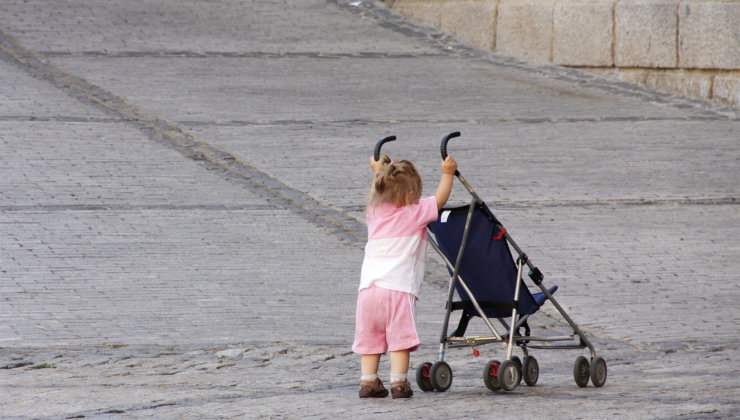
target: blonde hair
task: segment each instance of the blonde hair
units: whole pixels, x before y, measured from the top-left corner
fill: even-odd
[[[409,196],[417,200],[421,198],[422,188],[422,181],[414,165],[410,161],[404,160],[397,162],[392,162],[389,157],[386,155],[381,158],[382,168],[376,172],[373,183],[368,204],[368,209],[373,208],[384,203],[390,203],[397,207],[401,207],[410,204]]]

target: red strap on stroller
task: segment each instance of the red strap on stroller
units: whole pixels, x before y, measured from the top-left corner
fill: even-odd
[[[504,235],[508,232],[507,231],[505,228],[500,231],[499,231],[497,235],[493,237],[493,240],[499,240],[503,239]]]

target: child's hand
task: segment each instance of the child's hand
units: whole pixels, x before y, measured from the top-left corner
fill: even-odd
[[[441,163],[443,173],[446,174],[454,175],[457,169],[457,163],[454,158],[450,157],[452,156],[447,156],[445,160]]]
[[[383,165],[387,163],[390,163],[390,158],[386,155],[385,155],[378,160],[375,160],[374,156],[371,156],[370,161],[370,166],[375,173],[377,173],[381,168],[382,170]]]

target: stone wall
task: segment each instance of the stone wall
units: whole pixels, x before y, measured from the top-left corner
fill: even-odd
[[[385,0],[392,9],[418,23],[436,28],[473,47],[513,56],[534,62],[581,68],[607,76],[657,89],[740,107],[740,0]]]

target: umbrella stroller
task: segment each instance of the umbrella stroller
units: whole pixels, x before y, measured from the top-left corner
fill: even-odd
[[[547,288],[543,283],[543,274],[513,240],[506,230],[461,174],[458,170],[455,175],[473,197],[469,205],[441,209],[438,221],[428,224],[429,243],[444,261],[451,275],[438,359],[435,363],[426,362],[418,366],[416,373],[416,383],[422,391],[446,391],[451,385],[453,376],[451,368],[444,360],[447,348],[472,347],[475,357],[479,355],[477,347],[489,343],[501,343],[506,346],[506,358],[502,361],[489,360],[483,370],[483,382],[492,391],[513,391],[523,379],[528,386],[536,385],[539,375],[539,365],[534,356],[530,355],[529,349],[589,349],[591,358],[580,356],[576,359],[573,372],[576,384],[580,387],[587,386],[589,379],[595,387],[603,387],[607,376],[606,362],[596,352],[586,336],[553,297],[558,286]],[[548,299],[572,330],[572,335],[545,337],[532,335],[528,320]],[[470,320],[476,316],[481,318],[490,331],[490,336],[465,337],[465,332]],[[441,145],[442,160],[447,157],[447,144],[450,139],[460,136],[458,131],[444,136]],[[452,311],[462,311],[461,319],[453,332],[448,334]],[[532,284],[541,291],[533,294],[524,283],[523,271],[526,266]],[[376,143],[375,154],[377,160],[382,143],[396,139],[392,135]],[[500,334],[490,320],[497,320],[506,331]],[[520,348],[524,356],[521,360],[513,354],[515,346]],[[512,250],[517,254],[516,261],[512,256]],[[454,300],[456,291],[459,299]]]

